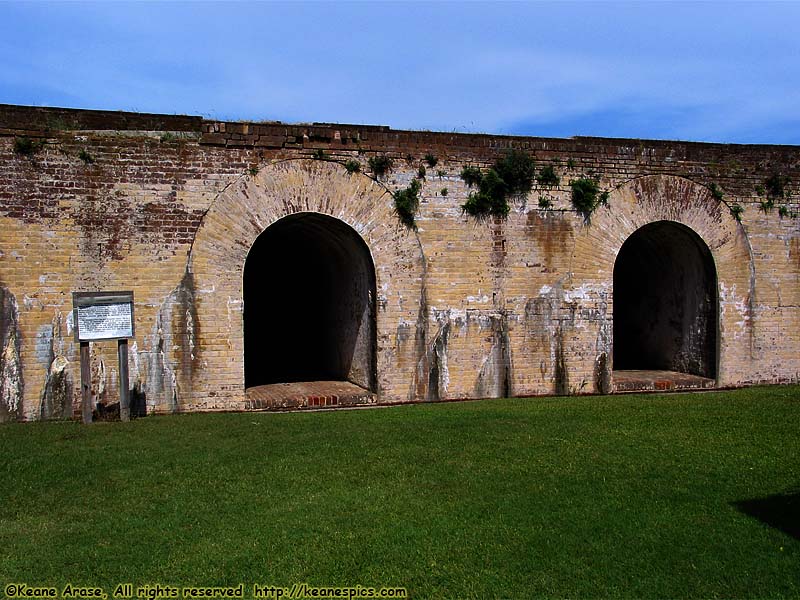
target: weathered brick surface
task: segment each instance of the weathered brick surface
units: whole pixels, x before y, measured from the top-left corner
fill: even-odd
[[[192,117],[0,106],[0,352],[0,419],[55,418],[78,408],[80,371],[71,315],[72,291],[133,289],[136,297],[136,337],[131,342],[129,369],[135,399],[152,412],[247,409],[243,375],[242,269],[252,243],[272,222],[296,212],[311,211],[331,215],[352,227],[368,245],[376,270],[377,402],[592,392],[613,390],[613,264],[623,243],[640,226],[664,219],[683,223],[706,241],[716,264],[719,296],[719,386],[795,381],[800,377],[800,218],[759,211],[757,190],[773,172],[789,178],[785,207],[799,211],[800,148],[784,146],[754,146],[589,138],[555,139],[397,131],[383,127],[350,125],[215,122]],[[488,168],[500,153],[511,147],[528,151],[540,165],[553,164],[562,181],[557,189],[536,189],[514,206],[508,219],[477,222],[460,211],[469,191],[458,175],[465,164]],[[417,232],[402,227],[394,213],[391,192],[408,186],[428,153],[439,158],[423,182]],[[116,402],[118,377],[114,342],[92,344],[93,391],[100,403]],[[570,207],[569,180],[594,175],[611,194],[608,207],[599,209],[588,222]],[[375,181],[368,173],[368,158],[386,154],[395,164],[387,177]],[[727,201],[745,207],[740,224],[708,190],[713,182]],[[30,155],[15,153],[15,141],[25,136],[42,144]],[[364,173],[348,174],[342,162],[357,159]],[[537,208],[541,193],[554,200],[551,210]]]

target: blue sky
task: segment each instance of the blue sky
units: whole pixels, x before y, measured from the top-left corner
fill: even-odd
[[[0,103],[203,115],[207,118],[379,124],[394,128],[564,137],[584,135],[727,142],[800,144],[800,3],[746,3],[474,2],[238,3],[0,2]]]

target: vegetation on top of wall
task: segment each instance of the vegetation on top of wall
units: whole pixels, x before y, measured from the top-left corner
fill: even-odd
[[[570,181],[570,185],[572,190],[571,199],[573,207],[588,220],[596,208],[607,205],[610,193],[607,191],[601,191],[597,182],[593,179],[585,177]]]
[[[419,205],[419,193],[421,189],[421,184],[418,179],[414,179],[407,188],[394,192],[395,210],[401,222],[410,229],[416,230],[415,215]]]
[[[316,150],[315,151],[312,155],[312,157],[316,160],[326,160],[329,158],[328,157],[322,148]]]
[[[33,140],[28,137],[24,136],[22,137],[16,137],[14,140],[13,150],[15,154],[26,156],[30,156],[40,151],[44,147],[44,142],[40,140]]]
[[[481,220],[489,216],[506,217],[510,211],[508,197],[522,196],[531,190],[535,175],[535,164],[531,156],[526,153],[516,150],[510,150],[496,160],[493,166],[484,174],[475,167],[463,167],[461,177],[470,187],[477,186],[478,190],[469,194],[466,202],[461,206],[464,212]]]
[[[392,159],[384,154],[369,157],[368,164],[370,169],[376,177],[380,177],[384,175],[392,169],[393,163]]]

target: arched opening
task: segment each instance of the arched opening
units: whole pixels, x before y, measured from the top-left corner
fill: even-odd
[[[246,259],[243,276],[245,388],[278,383],[327,381],[346,381],[375,392],[375,269],[366,243],[350,226],[335,218],[316,213],[298,213],[281,219],[270,226],[256,239]]]
[[[613,370],[647,370],[670,371],[715,379],[717,370],[717,340],[718,306],[716,270],[711,252],[703,240],[689,228],[673,221],[658,221],[641,227],[624,242],[616,259],[613,278],[614,310],[613,339]]]

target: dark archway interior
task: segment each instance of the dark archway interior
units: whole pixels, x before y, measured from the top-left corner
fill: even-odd
[[[266,229],[253,244],[245,264],[243,285],[244,317],[245,387],[284,382],[332,380],[350,381],[373,392],[375,387],[375,271],[369,251],[363,240],[350,226],[335,218],[315,213],[300,213],[281,219]]]
[[[697,234],[687,227],[671,221],[659,221],[640,228],[625,241],[616,260],[614,270],[614,317],[613,364],[615,370],[671,370],[712,378],[716,378],[717,348],[717,279],[713,258],[707,246]]]

